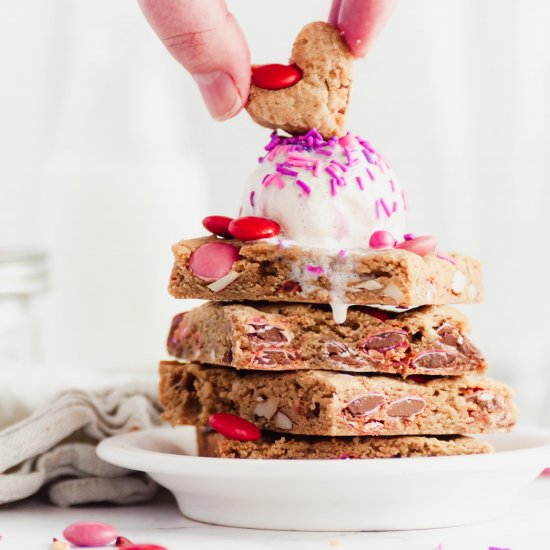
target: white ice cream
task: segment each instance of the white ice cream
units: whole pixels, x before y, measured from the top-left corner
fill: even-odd
[[[309,138],[309,146],[303,139],[294,144],[274,137],[271,149],[249,179],[242,202],[242,214],[270,218],[278,222],[281,227],[280,239],[292,241],[304,247],[322,248],[337,251],[344,249],[368,249],[370,236],[377,230],[388,230],[396,239],[401,240],[404,232],[406,204],[396,176],[386,161],[364,140],[349,135],[337,141],[334,137],[328,146],[318,137]]]

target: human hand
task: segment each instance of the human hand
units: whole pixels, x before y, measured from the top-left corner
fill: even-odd
[[[234,16],[229,12],[224,0],[138,0],[147,19],[170,53],[194,78],[212,117],[218,120],[226,120],[237,114],[247,101],[250,84],[250,53],[243,33]],[[353,54],[357,57],[363,57],[392,12],[397,0],[333,0],[328,21],[341,30]]]

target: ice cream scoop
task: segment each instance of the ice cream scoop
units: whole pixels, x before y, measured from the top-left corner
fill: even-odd
[[[302,136],[283,137],[273,133],[270,141],[266,148],[267,153],[259,159],[259,165],[249,178],[242,201],[241,216],[259,216],[277,221],[281,229],[279,239],[290,241],[304,247],[329,249],[336,252],[348,249],[369,249],[369,239],[374,232],[384,230],[400,240],[404,232],[406,203],[395,174],[390,166],[368,141],[348,133],[345,137],[326,140],[314,129]]]

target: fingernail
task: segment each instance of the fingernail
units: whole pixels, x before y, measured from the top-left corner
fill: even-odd
[[[193,77],[197,83],[209,111],[212,117],[218,120],[225,120],[232,117],[242,108],[243,102],[238,92],[237,86],[232,78],[229,74],[219,71],[202,74],[194,74]]]

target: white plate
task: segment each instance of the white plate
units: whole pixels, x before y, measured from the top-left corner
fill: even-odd
[[[361,460],[246,460],[197,457],[194,427],[161,427],[109,438],[98,445],[98,455],[105,461],[124,467],[145,472],[175,495],[182,514],[194,520],[230,526],[270,529],[326,531],[389,530],[432,528],[459,525],[493,519],[504,512],[517,492],[533,480],[550,462],[550,431],[536,428],[519,428],[509,434],[486,435],[481,438],[493,444],[497,452],[489,455]]]

